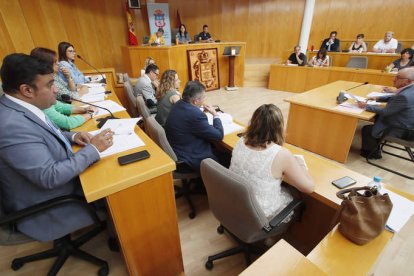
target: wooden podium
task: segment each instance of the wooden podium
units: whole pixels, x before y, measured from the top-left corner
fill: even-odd
[[[224,86],[227,91],[234,91],[238,89],[239,88],[234,85],[234,79],[235,65],[234,67],[235,62],[235,58],[240,55],[240,46],[228,46],[224,48],[223,56],[227,56],[229,59],[229,79],[228,86]]]

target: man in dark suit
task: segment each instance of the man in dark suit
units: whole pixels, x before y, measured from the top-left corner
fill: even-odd
[[[408,68],[399,71],[394,80],[394,85],[397,89],[394,96],[388,98],[388,102],[385,107],[374,106],[368,105],[362,102],[358,103],[361,108],[364,108],[368,111],[376,113],[376,119],[374,125],[367,125],[362,128],[362,139],[361,156],[376,159],[382,158],[380,150],[376,147],[385,130],[391,126],[395,126],[405,128],[414,128],[414,68]],[[399,130],[395,130],[387,134],[396,137],[405,138],[406,132]]]
[[[165,127],[167,138],[176,155],[179,160],[184,162],[195,171],[199,171],[201,161],[206,158],[212,158],[218,161],[218,159],[214,153],[212,148],[211,141],[221,141],[224,135],[222,123],[216,111],[210,106],[203,103],[206,97],[205,92],[205,88],[199,81],[189,81],[186,85],[183,92],[181,100],[174,104],[169,114]],[[201,108],[213,115],[213,125],[209,125],[207,117]]]
[[[337,34],[337,32],[336,31],[332,31],[330,34],[330,37],[325,39],[324,40],[321,45],[320,49],[324,48],[329,52],[339,52],[341,51],[340,44],[340,40],[336,38]]]
[[[25,54],[12,54],[4,58],[1,70],[2,87],[5,93],[0,99],[0,188],[3,206],[6,212],[13,212],[53,198],[65,195],[83,195],[78,175],[100,159],[99,153],[112,145],[112,133],[109,129],[93,137],[87,133],[61,132],[45,115],[42,110],[48,108],[56,102],[57,89],[54,84],[54,78],[53,69],[50,63],[38,60]],[[69,233],[94,223],[87,212],[76,205],[65,205],[21,221],[16,225],[19,231],[39,241],[48,241],[60,238]],[[71,142],[84,146],[78,152],[72,153]]]

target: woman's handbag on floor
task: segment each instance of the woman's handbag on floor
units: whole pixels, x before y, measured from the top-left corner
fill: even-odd
[[[380,194],[375,187],[364,186],[364,187],[351,188],[342,190],[337,193],[337,197],[343,200],[341,204],[341,208],[339,212],[339,232],[353,242],[359,245],[365,244],[379,235],[384,231],[386,223],[391,212],[393,205],[388,195],[389,194]]]

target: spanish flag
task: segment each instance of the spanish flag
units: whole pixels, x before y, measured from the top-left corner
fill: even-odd
[[[128,27],[129,45],[133,46],[138,45],[137,38],[135,34],[134,24],[132,18],[128,5],[128,1],[126,1],[126,11],[128,26]]]

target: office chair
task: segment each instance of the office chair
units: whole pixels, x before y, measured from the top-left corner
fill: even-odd
[[[174,44],[176,43],[176,36],[178,32],[178,28],[173,28],[171,31],[171,43]]]
[[[176,194],[176,198],[184,196],[186,199],[190,207],[190,211],[189,216],[192,220],[196,215],[196,210],[192,200],[190,196],[192,194],[190,190],[190,186],[193,181],[200,178],[199,173],[195,172],[190,168],[183,162],[178,160],[178,159],[167,139],[164,128],[156,121],[154,117],[146,117],[146,131],[149,137],[171,157],[176,163],[176,169],[173,173],[173,178],[177,179],[182,181],[182,187],[175,186]]]
[[[368,64],[368,58],[365,56],[351,56],[349,59],[347,64],[346,67],[351,68],[357,68],[366,69]]]
[[[287,230],[289,225],[294,220],[292,216],[289,223],[282,223],[295,209],[299,210],[303,202],[299,199],[295,199],[269,222],[259,205],[248,182],[237,174],[227,169],[212,159],[208,158],[201,162],[201,175],[205,185],[207,192],[210,209],[215,217],[219,220],[220,224],[217,230],[220,235],[225,230],[238,242],[238,246],[208,257],[205,267],[209,270],[213,268],[213,261],[239,253],[243,252],[245,256],[246,265],[251,264],[251,253],[264,253],[263,248],[258,248],[252,244],[265,239],[279,235]],[[300,216],[301,211],[295,212],[295,216]]]
[[[128,110],[131,116],[131,117],[135,118],[139,116],[137,106],[137,100],[135,96],[134,95],[132,86],[129,80],[128,74],[124,74],[127,76],[124,76],[124,92],[127,96],[128,102]]]
[[[401,53],[401,52],[403,48],[403,44],[400,42],[398,42],[397,46],[396,53]]]
[[[143,36],[143,45],[148,45],[150,37],[148,36]]]
[[[83,207],[91,216],[95,223],[95,227],[91,230],[76,239],[72,240],[69,233],[65,236],[53,241],[53,248],[48,250],[27,256],[17,258],[12,261],[11,268],[14,270],[18,270],[26,263],[49,258],[58,257],[49,271],[47,275],[56,275],[69,256],[73,256],[87,261],[97,265],[100,267],[98,274],[100,276],[108,275],[109,271],[107,262],[96,257],[80,249],[83,244],[101,232],[105,227],[105,223],[100,221],[94,210],[82,197],[73,195],[63,196],[45,201],[24,209],[11,213],[5,214],[2,203],[2,198],[0,194],[0,245],[14,245],[33,241],[34,240],[17,231],[15,225],[18,221],[38,214],[53,208],[68,204],[77,204]]]
[[[385,130],[383,135],[377,147],[374,147],[380,149],[382,153],[385,153],[414,163],[414,154],[412,150],[414,147],[414,129],[408,129],[400,127],[394,126]],[[371,155],[375,153],[373,150],[366,158],[367,163],[383,169],[393,173],[409,179],[414,180],[414,176],[410,176],[389,168],[375,163],[370,159]],[[409,157],[409,158],[384,150],[386,146],[399,150],[406,151]],[[390,135],[389,134],[396,131],[403,131],[404,133],[403,138],[397,138]],[[392,144],[397,144],[397,146]]]

